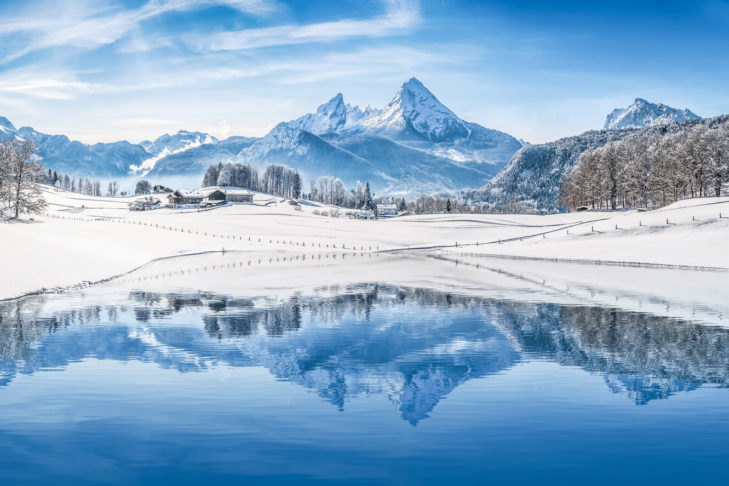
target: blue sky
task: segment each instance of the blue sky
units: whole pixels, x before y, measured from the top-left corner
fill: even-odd
[[[636,96],[692,110],[705,117],[729,112],[729,53],[729,1],[527,1],[385,0],[381,1],[183,0],[78,1],[2,0],[0,12],[0,113],[15,123],[50,133],[63,133],[85,142],[149,139],[182,129],[207,131],[219,137],[234,135],[262,136],[278,122],[301,116],[341,91],[348,103],[384,107],[404,81],[415,75],[460,117],[538,143],[600,127],[609,110],[629,105]]]

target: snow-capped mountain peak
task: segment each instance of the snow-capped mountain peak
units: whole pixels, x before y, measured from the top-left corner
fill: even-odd
[[[660,103],[656,104],[641,98],[636,98],[633,104],[624,109],[616,109],[607,116],[604,126],[605,129],[615,129],[640,128],[666,124],[691,120],[697,120],[702,118],[687,109],[677,109]]]
[[[421,137],[434,142],[450,139],[466,137],[471,133],[464,122],[445,106],[416,78],[412,78],[403,84],[397,94],[381,113],[365,121],[369,130],[389,134],[405,134],[410,131],[412,136]]]
[[[335,133],[351,127],[359,123],[365,116],[365,112],[356,106],[345,104],[342,94],[339,93],[331,99],[318,107],[315,113],[310,113],[288,123],[289,127],[307,131],[319,135],[327,133]]]

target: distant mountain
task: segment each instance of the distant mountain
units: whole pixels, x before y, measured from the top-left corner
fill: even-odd
[[[226,139],[219,141],[212,136],[210,142],[187,147],[183,150],[168,152],[161,157],[157,156],[154,166],[147,172],[147,177],[186,175],[194,175],[203,173],[211,164],[233,160],[245,148],[249,146],[257,139],[246,137],[233,136]]]
[[[0,137],[17,137],[33,140],[46,167],[66,173],[100,177],[201,175],[209,164],[233,161],[250,163],[260,168],[272,163],[282,163],[301,171],[307,181],[323,175],[338,177],[349,185],[368,180],[377,192],[417,195],[426,192],[452,191],[467,187],[478,187],[495,175],[524,144],[505,133],[462,120],[443,104],[417,79],[413,78],[405,83],[384,109],[362,108],[346,104],[341,93],[319,106],[315,112],[278,125],[262,138],[231,137],[222,141],[204,132],[181,131],[137,144],[122,142],[89,145],[69,140],[65,135],[47,135],[26,127],[17,130],[9,120],[0,117]]]
[[[241,150],[237,157],[239,162],[252,164],[262,169],[267,165],[276,163],[288,165],[303,172],[306,180],[319,176],[335,176],[350,184],[359,180],[369,180],[375,187],[382,188],[388,185],[388,176],[376,170],[370,161],[337,146],[310,132],[281,123],[263,137],[254,141],[251,145]]]
[[[182,130],[173,135],[166,134],[159,137],[153,142],[144,141],[139,144],[149,153],[154,155],[158,155],[165,152],[172,153],[185,150],[196,147],[203,144],[217,144],[219,140],[209,134],[201,132],[193,132]]]
[[[361,108],[344,103],[343,96],[339,94],[318,108],[316,112],[287,123],[290,126],[319,135],[336,134],[341,136],[366,134],[388,139],[451,161],[463,165],[477,166],[483,164],[489,164],[496,167],[484,169],[486,173],[496,173],[522,145],[519,140],[505,133],[462,120],[443,104],[415,77],[403,84],[397,94],[384,109]]]
[[[14,133],[15,137],[32,141],[36,148],[38,157],[42,158],[45,166],[53,170],[65,173],[99,177],[116,177],[129,173],[130,166],[141,164],[151,156],[141,146],[124,141],[109,143],[100,143],[89,145],[76,141],[72,141],[64,135],[49,135],[39,132],[29,127],[21,127]]]
[[[444,105],[417,79],[413,78],[403,84],[395,96],[384,109],[360,108],[345,103],[341,93],[322,105],[314,112],[280,125],[240,154],[239,160],[260,165],[274,162],[283,163],[302,170],[306,176],[333,175],[350,184],[360,180],[369,180],[379,192],[410,194],[454,190],[483,183],[495,175],[522,145],[518,140],[508,134],[463,121]],[[330,145],[326,161],[319,154],[315,164],[312,157],[320,151],[322,140]],[[348,160],[353,155],[357,156],[357,164],[341,164],[339,160]],[[301,133],[316,134],[316,138],[305,136]]]
[[[640,98],[636,98],[633,104],[625,109],[616,109],[607,116],[603,129],[618,129],[651,127],[665,124],[701,119],[699,116],[687,109],[678,109],[662,104],[654,104]]]

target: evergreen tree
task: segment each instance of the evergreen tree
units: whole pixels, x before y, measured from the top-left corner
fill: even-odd
[[[299,173],[298,172],[294,175],[293,188],[293,193],[292,197],[295,199],[299,199],[301,196],[301,177]]]
[[[363,197],[363,208],[372,210],[374,208],[369,182],[367,181],[365,185]]]

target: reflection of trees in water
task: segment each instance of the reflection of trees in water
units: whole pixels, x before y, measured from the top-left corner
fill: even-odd
[[[0,358],[6,383],[17,372],[31,372],[45,366],[61,366],[86,357],[123,360],[142,359],[182,371],[198,371],[220,362],[236,366],[264,365],[275,377],[302,385],[341,408],[349,398],[363,394],[386,394],[399,408],[404,418],[414,423],[428,415],[438,402],[460,384],[475,377],[501,372],[525,357],[546,359],[603,374],[611,390],[625,393],[639,404],[704,384],[729,385],[729,330],[608,308],[578,307],[488,300],[429,290],[370,284],[320,290],[332,296],[297,297],[281,302],[204,293],[195,294],[132,292],[123,305],[89,306],[42,315],[45,297],[30,298],[0,305]],[[175,316],[185,309],[202,318],[202,328],[174,326]],[[118,321],[120,326],[83,328],[84,324]],[[44,345],[44,337],[62,329],[53,345]],[[143,330],[128,331],[132,320],[142,325]],[[153,324],[158,319],[170,320],[163,327]]]
[[[548,304],[528,305],[504,302],[491,306],[487,316],[513,338],[522,353],[555,361],[564,365],[578,366],[588,371],[603,373],[611,389],[617,392],[626,392],[638,404],[644,404],[652,399],[668,397],[672,392],[695,389],[702,384],[712,384],[724,387],[729,386],[729,330],[651,315],[606,308],[563,306]]]

